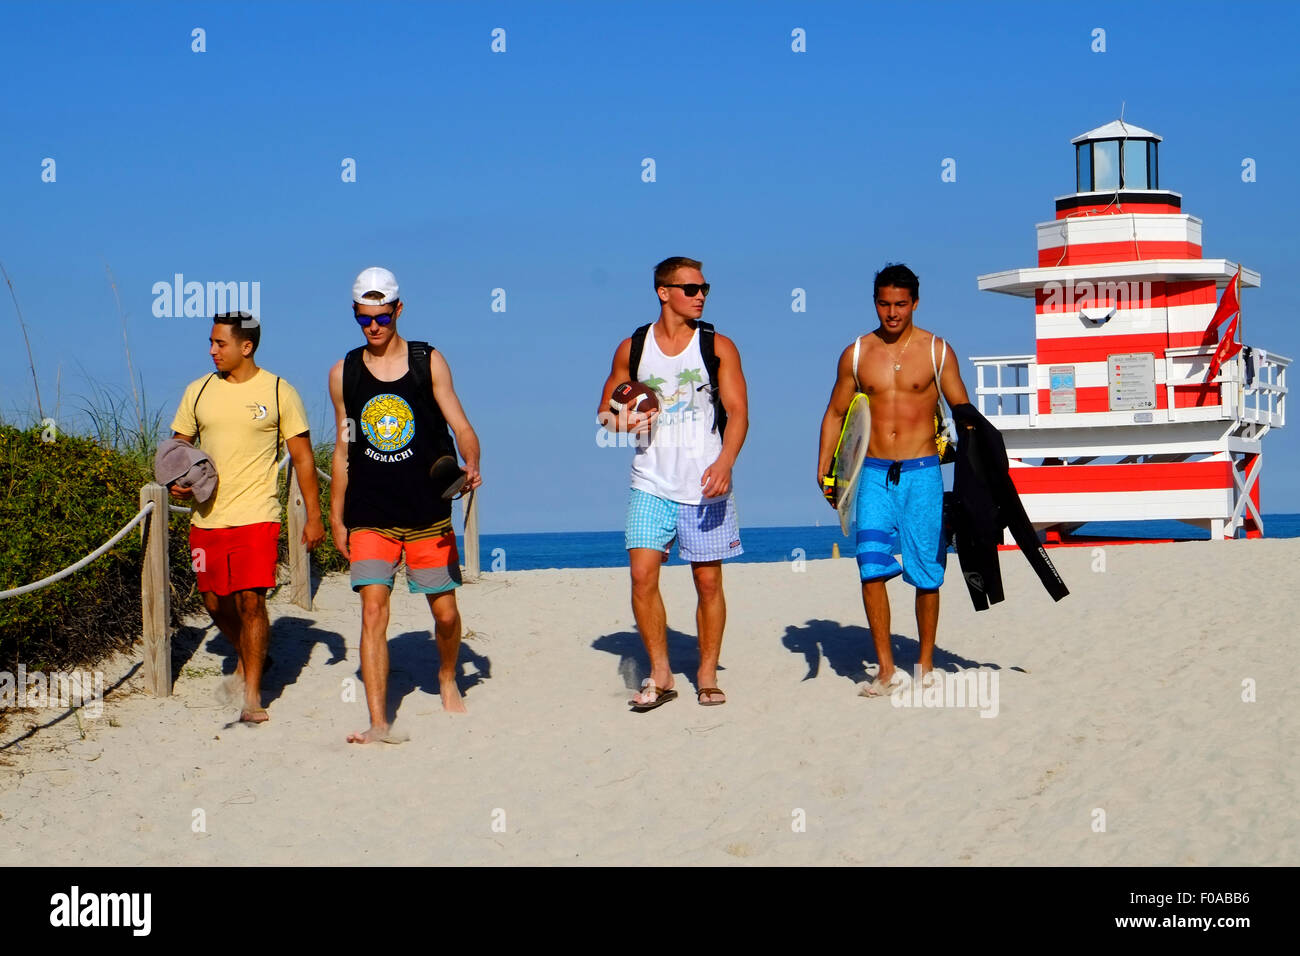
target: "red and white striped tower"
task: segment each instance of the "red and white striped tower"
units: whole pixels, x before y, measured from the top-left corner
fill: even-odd
[[[1262,437],[1284,423],[1287,358],[1249,347],[1224,364],[1220,376],[1205,382],[1218,334],[1206,335],[1221,290],[1240,272],[1241,289],[1259,287],[1260,275],[1231,260],[1202,258],[1202,221],[1183,212],[1180,194],[1158,188],[1159,135],[1117,120],[1074,139],[1077,192],[1057,199],[1055,219],[1037,225],[1037,266],[979,276],[978,288],[1035,300],[1035,354],[975,358],[977,407],[1002,431],[1012,462],[1012,476],[1031,520],[1052,542],[1088,521],[1183,520],[1209,529],[1212,539],[1262,533],[1259,499]]]

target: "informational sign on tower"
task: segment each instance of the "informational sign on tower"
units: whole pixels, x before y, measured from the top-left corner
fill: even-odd
[[[1109,407],[1111,411],[1141,410],[1154,409],[1156,404],[1154,353],[1126,353],[1109,355],[1107,360],[1109,380]]]
[[[1050,413],[1055,414],[1073,414],[1077,412],[1077,403],[1075,385],[1075,367],[1071,365],[1054,365],[1049,367],[1050,383]]]

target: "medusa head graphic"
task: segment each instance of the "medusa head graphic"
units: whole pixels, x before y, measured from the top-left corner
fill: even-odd
[[[376,396],[366,403],[361,414],[361,428],[370,444],[379,451],[388,452],[397,451],[409,444],[414,434],[413,412],[409,404],[397,394],[385,393]]]

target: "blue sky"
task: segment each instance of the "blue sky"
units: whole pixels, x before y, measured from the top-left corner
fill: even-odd
[[[705,315],[740,346],[750,388],[752,431],[735,476],[742,523],[787,526],[832,518],[813,485],[817,434],[840,348],[873,326],[872,273],[887,261],[906,261],[922,278],[919,324],[949,337],[962,357],[1032,351],[1032,303],[976,290],[976,275],[1035,264],[1034,224],[1054,216],[1053,197],[1074,191],[1072,137],[1119,116],[1162,135],[1160,185],[1184,195],[1184,211],[1203,219],[1205,256],[1238,259],[1264,276],[1244,300],[1248,343],[1296,357],[1299,76],[1293,47],[1300,16],[1290,4],[1253,3],[1233,20],[1220,4],[684,3],[680,4],[5,4],[0,11],[6,94],[0,102],[0,253],[29,324],[43,399],[67,417],[92,385],[128,386],[121,326],[104,268],[110,265],[121,289],[133,359],[151,405],[171,414],[186,383],[209,370],[204,319],[154,317],[152,286],[181,272],[187,280],[260,282],[263,332],[259,363],[294,382],[306,400],[315,439],[332,438],[326,369],[362,338],[350,317],[350,280],[368,264],[395,270],[407,305],[400,329],[443,350],[484,448],[482,529],[493,532],[621,529],[630,450],[597,448],[594,409],[616,343],[657,312],[650,269],[668,254],[701,258],[713,289]],[[0,414],[11,419],[36,410],[13,304],[1,290]],[[1293,426],[1265,439],[1264,511],[1300,511],[1300,460]],[[957,159],[957,182],[940,181],[942,160]],[[1257,161],[1257,182],[1241,182],[1242,158]],[[806,289],[807,312],[790,311],[793,288]],[[792,29],[806,30],[807,53],[791,52]],[[191,52],[193,28],[206,30],[206,53]],[[491,52],[493,28],[505,29],[506,53]],[[41,182],[43,158],[56,160],[56,182]],[[341,181],[343,159],[356,160],[356,182]],[[494,288],[506,290],[506,312],[491,311]],[[655,159],[656,182],[642,182],[643,158]],[[1106,30],[1106,52],[1092,52],[1094,28]]]

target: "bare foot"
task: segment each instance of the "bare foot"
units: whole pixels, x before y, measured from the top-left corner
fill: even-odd
[[[347,742],[360,744],[377,743],[399,744],[409,740],[409,735],[398,728],[394,725],[372,725],[366,732],[357,732],[350,734],[347,738]]]
[[[467,711],[454,677],[440,678],[440,694],[444,711],[451,713],[466,713]]]
[[[269,713],[262,707],[252,708],[246,707],[241,710],[240,723],[252,725],[260,724],[269,720]]]

